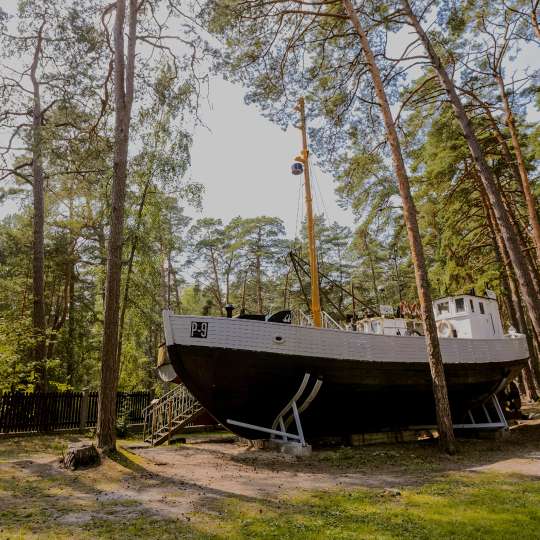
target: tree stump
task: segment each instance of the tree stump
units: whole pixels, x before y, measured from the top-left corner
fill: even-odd
[[[72,470],[74,470],[80,467],[87,467],[99,464],[100,460],[99,454],[96,448],[92,443],[84,442],[70,444],[66,452],[63,457],[62,462],[63,466]]]

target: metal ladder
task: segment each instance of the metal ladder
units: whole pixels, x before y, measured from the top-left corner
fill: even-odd
[[[170,441],[171,437],[180,431],[189,424],[203,411],[203,407],[187,389],[183,384],[179,384],[175,388],[158,399],[153,400],[150,405],[143,410],[144,427],[143,434],[144,441],[154,446],[160,445],[166,441]]]

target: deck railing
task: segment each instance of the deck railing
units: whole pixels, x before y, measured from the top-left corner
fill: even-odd
[[[293,316],[293,324],[301,326],[313,326],[313,321],[312,316],[305,313],[301,309],[292,310]],[[327,312],[323,311],[322,314],[322,324],[323,328],[332,328],[336,329],[343,330],[343,327],[328,314]]]

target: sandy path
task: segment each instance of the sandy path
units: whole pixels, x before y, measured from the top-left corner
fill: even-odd
[[[361,486],[378,487],[390,487],[403,482],[403,477],[387,475],[372,476],[364,473],[346,472],[336,473],[336,471],[308,461],[303,463],[297,458],[266,451],[248,450],[244,447],[236,444],[221,444],[212,443],[167,447],[126,449],[144,458],[153,472],[164,474],[170,479],[217,496],[237,496],[256,499],[279,498],[300,490],[309,490],[349,488]]]
[[[256,503],[269,501],[277,506],[289,497],[308,491],[365,487],[385,490],[407,485],[421,484],[453,471],[486,471],[524,475],[540,478],[540,419],[525,421],[504,440],[460,442],[460,454],[452,457],[441,455],[434,444],[417,444],[385,445],[314,453],[311,457],[303,459],[267,451],[251,450],[238,444],[219,442],[202,442],[150,448],[141,444],[121,443],[121,454],[115,459],[105,459],[101,467],[75,472],[60,469],[57,456],[46,450],[36,454],[31,448],[20,452],[12,450],[6,459],[0,459],[0,511],[4,503],[8,509],[20,486],[26,486],[30,494],[36,493],[36,500],[27,504],[41,504],[38,494],[44,495],[52,503],[50,511],[56,521],[68,524],[81,524],[97,516],[124,521],[136,516],[155,515],[189,521],[191,512],[220,513],[222,500],[231,498]],[[6,487],[2,496],[2,480]]]

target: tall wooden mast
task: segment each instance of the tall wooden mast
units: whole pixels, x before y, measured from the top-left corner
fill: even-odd
[[[295,109],[300,113],[300,124],[299,128],[302,134],[302,150],[300,155],[294,159],[303,164],[307,221],[307,227],[311,281],[311,309],[314,326],[321,328],[322,324],[320,298],[318,265],[315,236],[315,230],[312,205],[312,199],[309,168],[309,152],[307,144],[304,98],[301,96]]]

